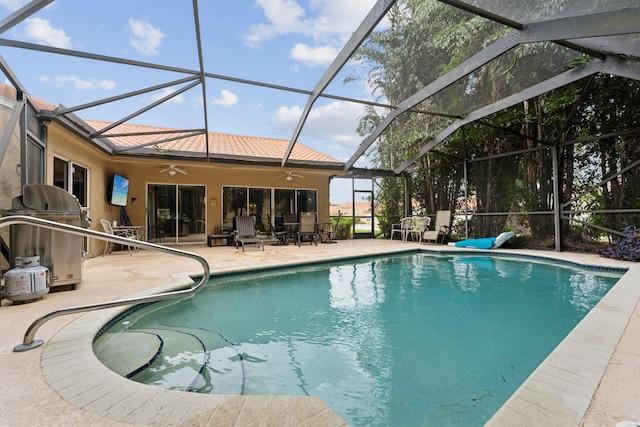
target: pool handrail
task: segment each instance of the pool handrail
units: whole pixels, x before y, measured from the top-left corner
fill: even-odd
[[[36,217],[23,215],[10,215],[0,218],[0,228],[9,225],[25,224],[54,230],[58,230],[77,235],[94,237],[103,240],[152,250],[193,259],[201,264],[203,268],[202,278],[197,284],[186,289],[140,297],[134,297],[105,302],[95,303],[58,309],[45,314],[33,321],[25,333],[23,343],[13,348],[16,353],[36,348],[43,344],[44,340],[34,340],[35,334],[42,324],[49,320],[63,315],[109,308],[152,302],[193,295],[207,282],[210,276],[210,266],[204,257],[193,253],[177,249],[97,231],[72,225],[48,220]]]

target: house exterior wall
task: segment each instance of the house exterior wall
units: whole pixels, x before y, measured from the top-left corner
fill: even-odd
[[[329,220],[329,177],[336,171],[298,168],[294,171],[304,177],[289,181],[284,178],[284,171],[289,169],[272,166],[246,165],[161,158],[149,158],[118,156],[112,156],[56,123],[50,123],[48,130],[48,136],[46,158],[46,184],[53,184],[53,161],[56,156],[87,168],[89,173],[88,183],[88,202],[89,214],[93,220],[91,228],[102,232],[100,219],[115,220],[120,219],[120,208],[108,203],[108,188],[114,172],[127,177],[130,182],[126,212],[133,225],[147,225],[147,184],[165,184],[200,185],[205,187],[206,197],[206,231],[208,235],[222,226],[222,192],[224,186],[242,186],[264,188],[280,188],[317,189],[318,217],[320,222]],[[102,254],[105,243],[91,238],[89,246],[89,257]],[[173,175],[158,172],[170,163],[188,172],[186,175],[179,173]]]
[[[12,199],[22,194],[21,187],[21,178],[19,174],[18,166],[21,161],[21,154],[19,132],[19,126],[16,126],[8,143],[3,159],[0,159],[0,210],[7,210],[11,208],[12,204]],[[5,131],[7,123],[16,102],[0,96],[0,135]],[[5,242],[9,242],[9,227],[4,227],[0,229],[0,235]]]
[[[20,162],[20,149],[19,126],[16,126],[12,133],[10,140],[3,159],[0,159],[0,209],[7,209],[11,208],[11,199],[22,194],[21,187],[21,179],[17,169]],[[0,128],[0,134],[4,132],[8,121],[13,109],[15,102],[2,97],[0,97],[0,122],[2,125]]]

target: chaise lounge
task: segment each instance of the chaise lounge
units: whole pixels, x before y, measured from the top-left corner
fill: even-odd
[[[245,245],[254,245],[258,247],[261,247],[264,252],[264,244],[263,240],[256,237],[257,234],[255,228],[255,217],[238,216],[234,218],[234,242],[236,250],[240,244],[244,253],[245,249]]]

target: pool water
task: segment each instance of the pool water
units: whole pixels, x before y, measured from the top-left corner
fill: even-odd
[[[330,266],[323,265],[214,279],[193,298],[152,304],[115,323],[108,332],[112,345],[119,346],[117,336],[158,335],[164,343],[162,352],[147,370],[131,375],[132,379],[166,388],[221,394],[270,395],[318,395],[352,426],[425,425],[483,425],[555,347],[616,282],[623,273],[596,271],[536,260],[469,255],[447,256],[414,253],[406,255],[358,260]],[[108,367],[112,352],[105,350],[106,345],[96,340],[96,353]],[[127,331],[121,323],[128,320]]]

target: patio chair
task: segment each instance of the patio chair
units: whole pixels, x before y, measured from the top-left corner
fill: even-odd
[[[264,251],[264,244],[263,240],[256,237],[257,234],[255,228],[255,217],[239,216],[234,217],[234,244],[237,250],[239,244],[242,248],[242,251],[245,252],[245,245],[255,245],[259,247]]]
[[[390,239],[393,240],[394,233],[399,232],[401,236],[402,241],[406,241],[408,236],[408,230],[411,229],[413,222],[413,217],[405,217],[398,223],[393,224],[391,230],[391,234]]]
[[[320,239],[322,243],[338,243],[332,238],[336,235],[338,226],[343,212],[339,212],[337,219],[332,227],[331,221],[327,222],[328,223],[323,223],[319,230]]]
[[[431,220],[428,216],[421,217],[417,217],[413,218],[411,228],[407,232],[407,237],[411,237],[412,242],[414,240],[414,236],[417,237],[418,242],[422,243],[422,237],[424,232],[428,230]]]
[[[282,245],[286,244],[286,229],[282,223],[282,222],[278,223],[277,219],[274,223],[269,213],[267,215],[270,226],[271,232],[271,238],[276,239],[276,242],[271,245]]]
[[[436,213],[436,217],[434,230],[428,230],[423,233],[423,241],[433,241],[437,243],[440,239],[440,243],[445,243],[449,236],[451,231],[451,211],[447,210],[441,210]]]
[[[122,230],[114,231],[110,221],[101,218],[100,222],[102,226],[105,233],[121,237],[126,237],[135,240],[139,240],[140,236],[133,230],[126,229]],[[103,256],[107,254],[108,252],[110,255],[114,247],[114,243],[110,241],[105,241],[105,248],[103,252]],[[132,245],[127,245],[130,255],[132,255]],[[137,252],[139,251],[139,247],[133,246],[133,250]]]
[[[300,212],[300,219],[297,231],[296,236],[297,245],[300,246],[303,239],[309,239],[310,243],[314,243],[317,247],[317,239],[318,233],[317,229],[316,212]]]
[[[296,234],[299,223],[298,222],[298,215],[295,213],[283,213],[283,226],[285,227],[286,233],[285,235],[287,240],[285,243],[288,243],[288,240],[291,239],[296,240]]]

